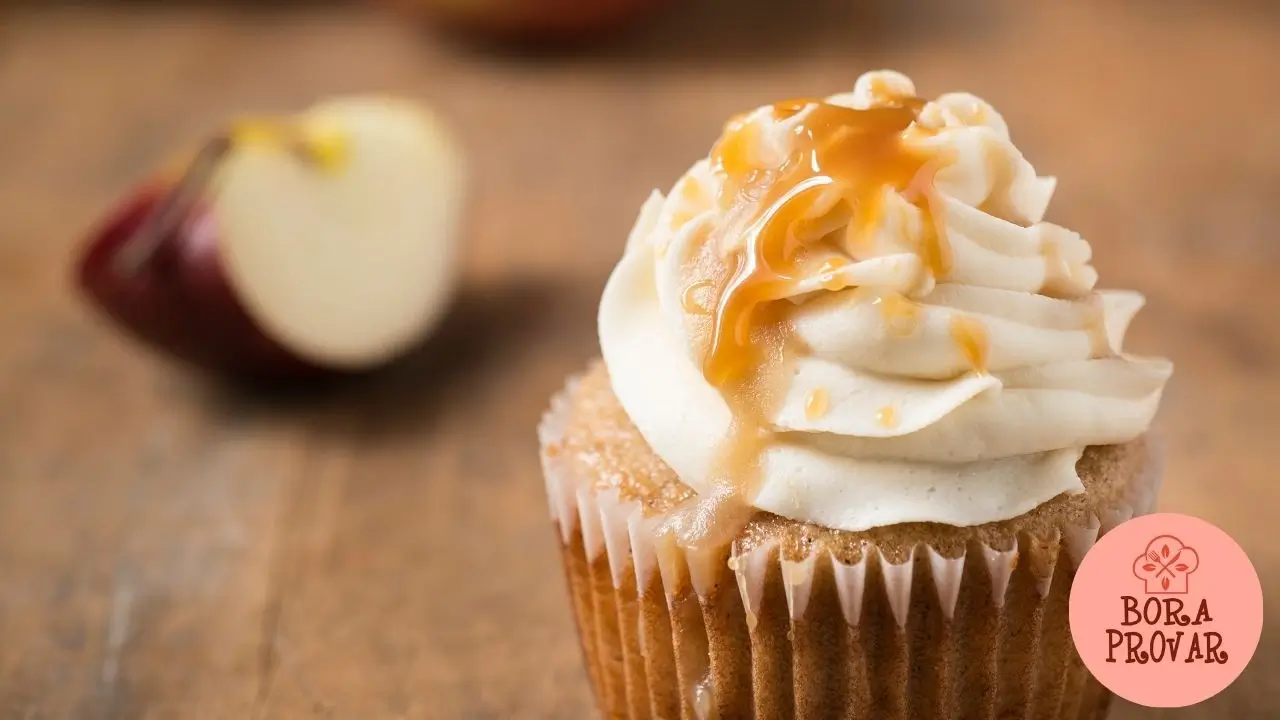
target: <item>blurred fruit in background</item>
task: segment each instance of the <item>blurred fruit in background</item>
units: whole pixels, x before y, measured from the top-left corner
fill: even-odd
[[[589,43],[639,24],[657,11],[668,0],[374,0],[391,7],[407,17],[424,22],[443,30],[472,38],[505,42],[564,43]]]
[[[77,261],[76,280],[87,298],[123,331],[168,354],[221,374],[274,378],[371,370],[394,360],[424,340],[445,314],[453,289],[465,167],[461,149],[426,107],[388,98],[333,98],[295,116],[235,121],[232,129],[211,139],[182,172],[167,171],[125,198],[86,240]]]

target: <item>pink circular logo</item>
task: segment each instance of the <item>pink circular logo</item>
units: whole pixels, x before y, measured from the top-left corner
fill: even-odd
[[[1257,649],[1263,622],[1262,590],[1256,571],[1240,546],[1222,530],[1203,520],[1178,514],[1155,514],[1132,519],[1104,535],[1083,559],[1073,583],[1070,600],[1070,627],[1077,650],[1089,671],[1110,691],[1138,705],[1163,708],[1185,707],[1205,700],[1221,692],[1238,677]]]

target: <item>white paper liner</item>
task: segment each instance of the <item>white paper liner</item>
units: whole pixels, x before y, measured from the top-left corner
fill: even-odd
[[[552,403],[539,428],[544,473],[551,515],[567,548],[579,539],[588,565],[594,568],[604,554],[613,590],[619,594],[634,576],[634,588],[596,607],[595,613],[639,601],[643,606],[646,593],[660,584],[665,597],[659,600],[676,617],[677,596],[683,587],[691,590],[701,604],[707,604],[723,571],[726,552],[688,550],[678,547],[672,534],[658,532],[664,518],[645,518],[641,504],[622,500],[616,490],[596,490],[593,479],[578,478],[572,461],[559,450],[567,422],[570,387]],[[756,633],[763,605],[774,572],[779,575],[791,628],[801,627],[810,606],[818,563],[829,563],[831,572],[822,575],[835,585],[835,595],[845,623],[856,630],[873,600],[867,589],[872,586],[899,629],[905,629],[913,612],[913,591],[935,593],[940,611],[947,621],[953,620],[963,587],[966,562],[974,544],[952,557],[923,542],[910,549],[905,559],[895,564],[878,547],[865,542],[857,562],[848,565],[829,553],[824,557],[816,552],[800,558],[786,558],[774,541],[748,550],[735,545],[726,554],[749,631]],[[1033,553],[1042,567],[1028,567],[1041,598],[1049,596],[1060,545],[1076,565],[1101,535],[1127,519],[1153,511],[1160,480],[1160,463],[1149,460],[1149,472],[1130,486],[1121,501],[1077,526],[1063,528],[1060,544],[1056,539],[1046,547],[1052,552]],[[705,655],[689,680],[679,682],[682,712],[697,718],[715,718],[720,701],[715,672],[706,670]],[[1019,538],[1008,548],[977,545],[989,579],[994,607],[1002,608],[1021,555]],[[1063,718],[1102,718],[1108,698],[1085,674],[1071,681],[1081,694],[1063,698]],[[623,634],[632,637],[631,651],[645,667],[651,661],[645,615],[639,612]],[[605,619],[589,642],[597,654],[619,640],[616,625],[610,638]],[[597,689],[604,708],[617,708],[617,699],[627,697],[617,680]],[[650,693],[658,692],[633,662],[623,661],[629,672],[641,672],[637,682],[648,683]],[[878,582],[869,585],[868,570],[873,567],[879,572]],[[881,615],[875,626],[883,628],[887,617]],[[588,663],[599,661],[588,648]]]
[[[892,563],[886,559],[882,552],[879,555],[880,565],[887,597],[892,613],[900,628],[905,626],[910,606],[913,574],[916,550],[913,546],[904,562],[897,564]]]
[[[714,679],[708,674],[704,679],[695,684],[694,688],[693,709],[698,720],[709,720],[714,717]]]
[[[785,594],[790,618],[794,621],[802,619],[808,603],[810,591],[812,587],[814,563],[817,559],[817,554],[812,554],[799,561],[789,561],[784,558],[780,560]]]
[[[597,491],[578,485],[563,455],[546,453],[545,448],[557,446],[564,433],[571,385],[553,400],[539,427],[546,487],[553,518],[566,544],[580,531],[589,561],[606,551],[615,588],[621,587],[626,568],[633,568],[641,594],[648,585],[651,573],[657,568],[668,596],[687,578],[700,598],[705,598],[715,575],[714,552],[686,550],[677,546],[672,537],[655,533],[662,518],[645,518],[638,502],[620,500],[616,490]],[[775,554],[776,546],[767,545],[743,554],[735,547],[729,562],[737,577],[743,604],[751,624],[759,611],[761,595],[771,558],[781,564],[789,612],[794,621],[802,618],[809,599],[817,554],[795,560]],[[1131,484],[1122,500],[1081,524],[1063,528],[1063,541],[1075,568],[1103,533],[1130,519],[1154,511],[1163,469],[1157,440],[1149,439],[1146,475]],[[960,590],[966,551],[955,557],[947,557],[928,545],[920,544],[900,564],[891,563],[876,549],[890,608],[899,625],[904,626],[911,601],[914,562],[919,548],[928,554],[933,588],[948,619],[952,616]],[[849,566],[831,557],[844,617],[851,626],[857,626],[864,604],[867,551],[858,562]],[[1000,608],[1020,556],[1017,538],[1011,548],[1004,550],[983,545],[981,549],[991,581],[993,601]],[[1036,585],[1042,597],[1048,595],[1053,568],[1049,566]]]
[[[638,504],[622,502],[615,490],[603,491],[597,495],[597,503],[601,531],[603,535],[604,548],[608,555],[613,582],[615,588],[621,587],[627,569],[633,562],[633,554],[631,528],[631,516],[642,518],[642,513]]]
[[[991,579],[992,593],[992,600],[996,608],[1002,608],[1009,583],[1017,564],[1018,552],[1018,542],[1015,538],[1013,549],[1003,551],[987,546],[982,547],[983,556]]]
[[[859,561],[853,564],[842,563],[833,556],[831,558],[837,593],[841,606],[842,613],[847,623],[854,627],[858,626],[865,595],[866,561],[866,553],[863,552]]]
[[[931,570],[938,593],[939,602],[945,616],[949,620],[953,619],[955,607],[958,600],[965,559],[965,554],[952,558],[945,557],[930,547],[928,551]]]
[[[747,553],[740,553],[736,550],[730,555],[729,566],[734,572],[746,615],[748,627],[754,629],[756,624],[761,605],[765,578],[771,556],[776,549],[776,543],[768,543]]]
[[[562,392],[553,397],[550,407],[544,414],[538,428],[538,436],[541,449],[541,461],[552,519],[560,530],[562,542],[568,545],[576,528],[575,520],[578,502],[575,496],[577,488],[570,469],[568,459],[550,450],[557,447],[563,437],[568,420],[570,398],[577,384],[577,379],[570,381]]]

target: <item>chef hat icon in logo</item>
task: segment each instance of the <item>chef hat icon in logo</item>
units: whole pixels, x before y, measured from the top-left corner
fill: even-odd
[[[1186,594],[1189,590],[1189,577],[1198,568],[1199,558],[1194,548],[1186,545],[1178,538],[1170,535],[1161,535],[1150,541],[1142,554],[1137,557],[1133,566],[1134,575],[1139,579],[1145,581],[1146,594]]]

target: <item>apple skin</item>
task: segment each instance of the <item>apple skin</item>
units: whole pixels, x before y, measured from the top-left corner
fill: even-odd
[[[443,28],[471,38],[508,43],[530,42],[537,43],[577,43],[588,42],[620,30],[654,13],[661,7],[667,4],[668,0],[378,0],[383,4],[409,17],[422,18]]]
[[[268,338],[241,306],[220,264],[216,229],[209,214],[198,203],[161,241],[152,255],[131,275],[115,267],[115,257],[157,205],[168,196],[173,183],[156,179],[141,186],[116,207],[90,236],[75,265],[75,279],[82,293],[121,329],[155,349],[205,370],[231,377],[268,380],[301,380],[328,374],[324,369],[298,358]]]

